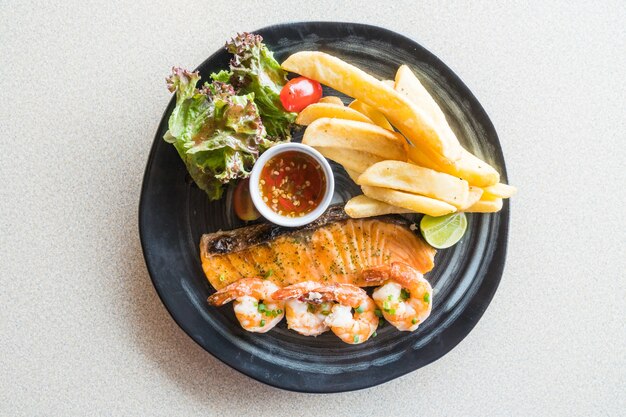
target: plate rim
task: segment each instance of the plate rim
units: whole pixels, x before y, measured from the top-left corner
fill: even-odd
[[[178,319],[166,301],[166,295],[162,293],[155,279],[156,272],[148,257],[149,248],[145,236],[145,222],[147,184],[154,157],[161,139],[158,134],[168,122],[169,116],[175,105],[175,97],[172,97],[166,107],[156,130],[144,171],[138,208],[139,235],[143,257],[153,286],[161,302],[170,316],[186,335],[204,350],[224,364],[244,375],[264,384],[286,391],[305,393],[326,394],[356,391],[380,385],[425,367],[440,359],[456,347],[465,339],[478,323],[491,303],[502,278],[506,262],[510,217],[510,201],[505,199],[500,215],[500,224],[497,233],[498,244],[493,254],[488,271],[490,275],[477,289],[474,299],[481,290],[487,292],[481,297],[482,302],[469,318],[465,320],[462,336],[456,335],[424,365],[412,369],[408,368],[392,375],[387,374],[373,382],[357,383],[337,389],[319,389],[315,390],[302,388],[292,385],[276,383],[269,379],[264,379],[239,367],[237,362],[232,362],[206,347],[196,339],[181,319]],[[376,31],[414,45],[421,50],[435,63],[437,68],[446,69],[446,77],[452,78],[462,94],[476,104],[472,111],[480,113],[487,134],[498,142],[493,151],[501,162],[500,179],[508,179],[506,165],[500,140],[491,120],[482,105],[458,75],[433,53],[415,40],[392,30],[379,26],[354,22],[326,21],[294,21],[265,26],[250,32],[256,33],[306,25],[317,26],[344,26]],[[199,64],[194,71],[205,65],[223,51],[218,49]],[[473,307],[470,301],[465,307],[464,312]],[[463,321],[463,315],[459,315],[454,322]]]

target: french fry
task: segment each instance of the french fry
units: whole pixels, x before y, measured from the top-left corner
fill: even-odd
[[[321,118],[335,118],[349,120],[353,120],[368,123],[373,123],[371,119],[356,110],[351,108],[328,103],[321,103],[317,102],[308,106],[299,113],[296,119],[296,123],[300,125],[309,125],[314,121]]]
[[[486,213],[498,212],[502,209],[503,203],[502,198],[493,198],[484,196],[474,204],[463,211],[467,212]]]
[[[326,97],[322,97],[319,101],[319,103],[324,103],[335,104],[340,106],[344,106],[344,104],[340,97],[334,96],[324,96]]]
[[[290,56],[282,65],[283,69],[297,73],[320,82],[375,108],[386,116],[390,123],[399,130],[415,145],[427,148],[443,158],[452,162],[461,157],[461,146],[456,138],[440,131],[428,115],[412,102],[389,86],[358,68],[343,61],[331,55],[317,51],[301,51]]]
[[[440,216],[457,211],[455,207],[445,202],[431,198],[423,196],[385,188],[366,186],[362,186],[362,190],[365,195],[373,199],[381,201],[391,205],[408,209],[415,212],[427,214],[433,216]]]
[[[472,185],[483,187],[497,184],[499,180],[499,173],[488,164],[461,147],[461,157],[454,161],[444,158],[427,148],[420,146],[408,146],[409,158],[419,165],[457,176],[466,180]],[[456,136],[446,120],[445,115],[439,106],[408,66],[402,64],[396,73],[395,86],[396,91],[403,95],[429,115],[430,119],[434,121],[438,127],[448,135]]]
[[[408,150],[409,159],[419,165],[452,175],[464,179],[471,185],[481,187],[486,187],[497,184],[499,180],[499,173],[491,166],[472,154],[468,151],[462,148],[462,155],[460,159],[451,163],[442,160],[436,156],[426,154],[423,149],[418,149],[417,147],[409,145]]]
[[[517,190],[516,187],[501,183],[499,183],[492,186],[488,186],[483,189],[486,196],[504,198],[509,198],[516,194]]]
[[[357,177],[370,166],[385,159],[383,158],[368,152],[358,151],[354,151],[346,148],[330,147],[315,147],[323,156],[336,162],[344,167],[344,169],[352,171]]]
[[[344,209],[349,216],[353,218],[362,218],[390,214],[412,213],[412,211],[407,209],[391,205],[384,202],[372,199],[364,195],[360,195],[355,197],[354,197],[347,202]]]
[[[427,90],[407,65],[401,65],[396,73],[394,86],[395,90],[404,95],[425,111],[431,118],[435,122],[441,125],[445,125],[449,128],[445,115],[437,103]]]
[[[458,207],[461,211],[470,207],[476,203],[480,200],[484,192],[482,188],[474,186],[470,186],[469,188],[468,197],[465,203],[462,207]]]
[[[347,106],[361,113],[371,119],[373,123],[385,129],[393,131],[393,128],[389,122],[384,115],[374,108],[358,100],[354,100]]]
[[[452,205],[458,209],[466,206],[469,192],[469,186],[466,180],[443,173],[402,161],[384,161],[375,164],[368,168],[358,179],[357,184],[392,189],[421,195],[443,201]]]
[[[356,183],[358,179],[362,172],[349,169],[344,167],[344,169],[350,178]],[[328,158],[331,159],[333,158]]]
[[[384,159],[397,160],[406,160],[406,142],[402,136],[372,124],[349,120],[322,118],[311,123],[304,132],[302,143],[315,147],[324,147],[347,148],[356,151],[369,152],[379,156]]]

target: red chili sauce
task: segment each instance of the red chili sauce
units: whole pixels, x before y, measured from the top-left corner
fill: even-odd
[[[260,175],[259,186],[263,200],[275,213],[288,217],[301,217],[315,209],[321,202],[325,194],[327,185],[323,170],[319,163],[309,155],[298,151],[288,151],[279,154],[270,159],[263,168]]]

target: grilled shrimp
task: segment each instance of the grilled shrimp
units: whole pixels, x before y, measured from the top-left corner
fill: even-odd
[[[333,301],[336,303],[332,308],[331,313],[325,319],[325,323],[330,327],[331,331],[343,341],[350,344],[357,344],[362,343],[369,339],[376,330],[380,319],[375,315],[376,305],[363,289],[351,284],[335,284],[318,287],[308,294],[308,300]]]
[[[432,306],[432,286],[424,279],[423,275],[407,264],[395,261],[391,266],[378,268],[375,273],[370,273],[368,280],[372,281],[377,280],[384,281],[383,285],[374,290],[372,297],[387,321],[399,330],[404,331],[414,331],[430,314]]]
[[[268,331],[278,324],[284,315],[284,301],[273,299],[273,294],[280,288],[270,281],[257,278],[244,278],[225,287],[213,294],[208,298],[208,302],[213,305],[220,306],[234,300],[234,309],[235,315],[244,329],[251,332],[264,333]]]
[[[329,330],[328,326],[324,321],[331,311],[331,307],[330,303],[318,303],[303,301],[306,295],[320,286],[320,282],[310,281],[305,281],[281,289],[273,294],[274,299],[281,300],[285,300],[285,312],[288,328],[306,336],[317,336]]]

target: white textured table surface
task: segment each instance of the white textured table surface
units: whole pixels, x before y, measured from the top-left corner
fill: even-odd
[[[384,6],[360,2],[318,1],[296,7],[295,2],[191,1],[154,4],[148,1],[66,2],[61,6],[5,1],[0,7],[0,181],[0,416],[138,415],[191,416],[385,415],[590,415],[613,416],[626,414],[626,82],[626,8],[622,1],[602,1],[592,6],[538,1],[531,7],[524,2],[399,2]],[[163,81],[172,64],[195,67],[235,32],[292,20],[345,20],[381,25],[416,39],[450,66],[474,92],[492,118],[502,142],[511,181],[522,190],[513,200],[509,252],[502,283],[489,309],[472,333],[455,349],[436,363],[384,385],[359,392],[321,396],[290,393],[267,387],[227,367],[201,349],[177,327],[156,296],[145,267],[138,238],[137,211],[142,175],[155,130],[169,97]]]

